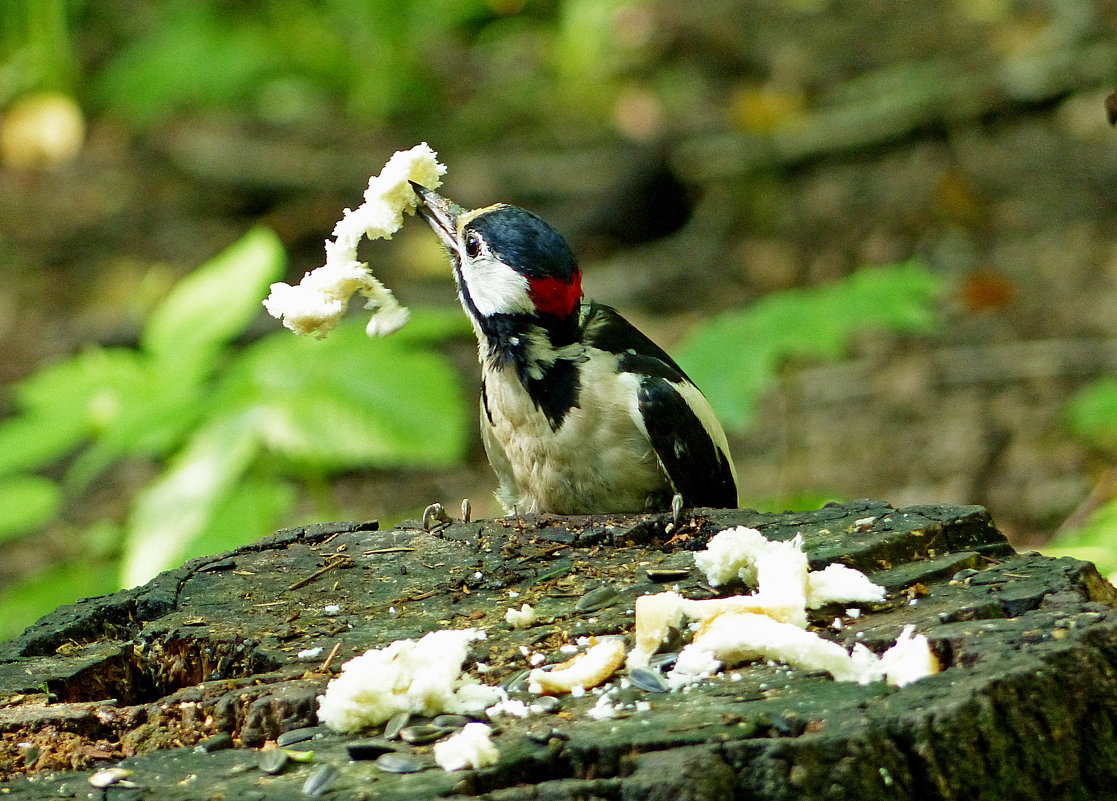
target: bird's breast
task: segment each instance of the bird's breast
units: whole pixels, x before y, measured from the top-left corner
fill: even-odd
[[[513,369],[484,368],[484,393],[481,420],[483,437],[491,462],[502,480],[502,500],[524,512],[586,513],[609,511],[644,511],[648,496],[666,491],[667,481],[640,420],[637,401],[638,375],[617,372],[616,356],[598,350],[582,365],[576,402],[565,413],[557,429],[544,411],[546,403],[532,397]]]

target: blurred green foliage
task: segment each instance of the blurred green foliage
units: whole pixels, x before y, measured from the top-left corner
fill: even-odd
[[[75,587],[103,590],[136,584],[191,557],[226,550],[294,522],[295,485],[312,486],[341,471],[371,467],[445,467],[461,460],[467,443],[467,409],[456,371],[434,346],[452,337],[470,335],[460,312],[417,312],[408,326],[390,339],[370,341],[359,321],[345,323],[324,340],[300,338],[283,329],[244,345],[236,343],[259,313],[270,283],[281,278],[286,256],[274,233],[259,227],[178,283],[149,316],[136,349],[93,347],[41,369],[13,387],[16,413],[0,424],[0,539],[27,536],[67,515],[67,507],[113,466],[132,459],[155,467],[154,476],[129,499],[126,521],[99,524],[74,538],[77,552],[72,563],[53,572],[83,574],[83,580],[55,584],[35,575],[0,598],[1,635],[34,618],[19,617],[9,604],[27,605],[28,592],[44,600],[36,615],[73,598]],[[326,503],[308,513],[320,520],[336,511]]]
[[[775,292],[745,308],[718,315],[699,325],[680,349],[677,358],[705,394],[728,430],[744,431],[752,424],[759,397],[774,385],[785,366],[798,360],[838,360],[846,356],[852,337],[867,330],[931,334],[941,321],[937,302],[943,290],[943,279],[921,262],[914,260],[887,266],[862,268],[844,279],[828,285]]]
[[[1067,410],[1067,421],[1072,432],[1086,442],[1111,454],[1117,455],[1117,379],[1112,377],[1095,382],[1080,392],[1069,404]]]
[[[70,15],[80,4],[68,3],[63,0],[0,0],[0,108],[17,95],[30,89],[72,90],[77,77],[77,65],[70,34]]]
[[[1117,468],[1111,468],[1096,493],[1099,503],[1082,525],[1059,532],[1043,550],[1045,554],[1056,556],[1069,556],[1094,562],[1104,576],[1117,576],[1117,497],[1111,497],[1117,489],[1113,480],[1117,475]],[[1066,420],[1071,431],[1082,440],[1102,453],[1111,464],[1117,459],[1117,378],[1109,377],[1091,384],[1070,401],[1066,409]]]
[[[640,72],[638,55],[650,47],[639,20],[619,18],[639,7],[619,0],[325,0],[311,4],[295,0],[171,0],[130,6],[131,14],[120,14],[120,6],[71,0],[0,0],[0,107],[24,90],[43,88],[71,90],[87,110],[113,115],[140,129],[182,114],[225,112],[274,124],[320,125],[341,116],[359,124],[392,124],[425,132],[436,122],[446,139],[495,136],[517,122],[537,128],[542,113],[569,131],[576,115],[606,120],[623,82]],[[70,32],[81,27],[87,53],[74,48]],[[449,103],[455,114],[443,113]]]
[[[152,122],[177,112],[216,109],[246,109],[282,119],[288,112],[315,108],[336,98],[354,119],[383,120],[403,112],[429,106],[434,77],[425,57],[437,41],[459,26],[492,14],[481,0],[449,0],[445,2],[395,2],[380,0],[328,0],[313,4],[284,0],[232,4],[202,0],[169,0],[146,21],[143,35],[124,43],[95,81],[94,94],[101,103],[139,123]]]
[[[677,353],[679,362],[704,392],[728,431],[745,432],[753,423],[762,395],[771,390],[789,365],[809,361],[838,361],[846,357],[853,337],[867,331],[925,334],[934,332],[943,319],[938,302],[944,289],[944,280],[918,259],[892,265],[862,268],[846,278],[824,286],[787,290],[769,294],[750,306],[721,314],[697,326]],[[742,504],[763,511],[775,512],[818,508],[827,502],[847,499],[820,491],[775,498],[741,498]]]

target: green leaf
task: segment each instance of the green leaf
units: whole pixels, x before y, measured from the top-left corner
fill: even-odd
[[[156,368],[142,354],[126,349],[91,347],[69,358],[41,369],[20,383],[15,390],[17,404],[22,410],[6,432],[0,427],[0,445],[8,438],[14,452],[0,456],[0,469],[31,469],[59,458],[88,437],[94,439],[100,455],[92,461],[99,467],[82,471],[87,479],[113,460],[128,455],[161,456],[173,448],[198,417],[200,386],[178,371]],[[37,430],[43,441],[34,442]]]
[[[770,294],[748,308],[719,315],[696,329],[677,354],[679,362],[705,394],[727,427],[743,431],[751,425],[755,408],[761,394],[771,387],[783,365],[793,359],[836,360],[844,356],[855,333],[871,329],[921,333],[933,330],[938,320],[934,303],[941,291],[942,280],[916,260],[887,267],[865,268],[837,283],[817,288],[791,290]]]
[[[154,310],[143,331],[142,346],[166,370],[179,363],[197,364],[212,368],[215,353],[244,331],[262,311],[261,301],[272,282],[282,277],[286,255],[277,236],[267,228],[256,228],[180,281],[165,300]]]
[[[364,333],[362,320],[349,320],[323,340],[296,337],[280,331],[253,345],[231,369],[220,392],[229,406],[252,407],[260,420],[262,440],[271,450],[322,469],[335,470],[373,466],[445,466],[460,461],[464,453],[468,427],[459,376],[448,359],[426,347],[411,347],[405,335],[371,340]],[[421,312],[400,334],[418,323],[418,330],[425,326]]]
[[[1093,562],[1104,576],[1111,577],[1117,574],[1117,499],[1111,499],[1096,510],[1082,527],[1065,533],[1052,540],[1041,552],[1048,556],[1058,557],[1067,556]]]
[[[81,598],[97,596],[117,590],[115,565],[107,562],[91,562],[88,558],[53,566],[43,571],[24,577],[0,591],[0,641],[19,635],[25,628],[61,605],[75,602]]]
[[[0,542],[33,532],[56,515],[62,501],[62,493],[54,482],[40,476],[28,475],[15,475],[0,480]]]
[[[1106,449],[1117,450],[1117,378],[1106,378],[1093,383],[1073,398],[1068,405],[1066,412],[1068,424],[1074,434],[1089,443]]]
[[[94,90],[103,103],[141,123],[151,122],[181,110],[195,108],[233,107],[250,98],[265,77],[277,67],[280,58],[256,16],[215,15],[204,3],[169,3],[166,11],[156,16],[157,27],[123,41],[96,82]]]
[[[41,468],[58,460],[70,453],[87,437],[90,429],[89,421],[76,416],[50,417],[42,415],[19,414],[0,423],[0,475],[4,475]]]
[[[214,509],[210,522],[189,541],[180,558],[184,560],[234,549],[275,531],[294,506],[297,494],[291,484],[273,477],[248,477],[232,486],[229,492]]]
[[[217,509],[230,496],[259,451],[258,426],[251,413],[213,419],[195,431],[185,446],[174,458],[166,471],[141,491],[134,500],[128,519],[121,581],[123,586],[133,586],[145,582],[162,570],[180,563],[191,544],[213,521]]]
[[[850,499],[837,494],[814,491],[815,492],[803,492],[774,497],[746,498],[741,501],[740,508],[753,509],[760,512],[778,514],[789,511],[807,511],[819,509],[831,502],[842,503]]]

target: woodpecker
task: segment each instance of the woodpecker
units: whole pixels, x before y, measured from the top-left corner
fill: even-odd
[[[730,508],[737,506],[736,477],[725,434],[707,400],[672,358],[612,308],[583,298],[579,266],[564,237],[536,214],[504,203],[468,211],[431,190],[412,184],[421,200],[417,211],[432,227],[448,253],[461,303],[478,339],[481,370],[480,419],[483,444],[500,484],[496,496],[508,512],[575,514],[679,510],[679,505]]]

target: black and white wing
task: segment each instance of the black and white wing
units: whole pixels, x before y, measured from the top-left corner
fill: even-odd
[[[592,303],[586,309],[583,320],[587,345],[616,354],[620,371],[638,376],[638,408],[641,421],[653,448],[675,492],[681,494],[685,505],[692,507],[737,508],[736,478],[725,434],[708,401],[669,355],[610,307]]]

